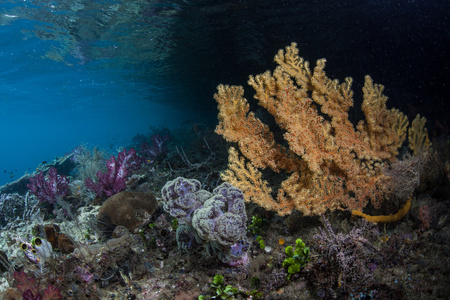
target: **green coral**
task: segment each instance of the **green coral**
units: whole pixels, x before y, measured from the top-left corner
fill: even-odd
[[[251,292],[242,291],[229,285],[225,286],[224,281],[224,277],[221,275],[215,275],[211,284],[210,288],[214,295],[214,296],[205,295],[201,295],[197,298],[200,300],[215,299],[249,299],[250,296],[252,300],[253,299],[262,299],[262,293],[255,290]]]
[[[263,249],[264,250],[266,246],[264,242],[264,241],[261,236],[258,236],[257,239],[256,239],[259,244],[260,249]]]
[[[250,223],[247,228],[249,232],[251,232],[252,234],[261,235],[263,232],[264,234],[265,229],[268,225],[268,221],[265,219],[258,216],[252,216],[252,219]]]
[[[287,278],[289,280],[293,274],[299,272],[301,268],[305,267],[307,263],[311,260],[310,255],[310,248],[306,246],[304,242],[300,238],[295,241],[295,248],[291,246],[286,246],[285,251],[287,258],[283,262],[283,267],[287,268],[288,275]]]
[[[172,226],[171,226],[173,231],[176,231],[178,228],[179,224],[178,219],[174,218],[173,220],[172,218]]]

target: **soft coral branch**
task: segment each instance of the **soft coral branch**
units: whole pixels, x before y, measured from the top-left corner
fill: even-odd
[[[142,158],[139,157],[133,148],[128,151],[125,149],[118,154],[117,158],[113,156],[107,161],[107,172],[103,173],[100,171],[96,173],[97,181],[95,182],[90,178],[85,179],[85,183],[87,188],[96,193],[97,196],[102,197],[109,197],[126,189],[126,183],[131,171],[139,168],[142,164]]]
[[[44,202],[52,203],[56,203],[57,199],[67,195],[68,193],[68,181],[66,177],[62,175],[58,175],[56,168],[52,167],[48,170],[46,177],[42,171],[34,177],[30,178],[30,183],[26,185],[30,190],[42,204]]]
[[[151,136],[151,144],[150,146],[147,142],[143,142],[140,146],[140,152],[147,160],[147,164],[152,164],[157,157],[164,155],[167,151],[166,146],[165,148],[164,144],[167,140],[171,140],[169,135],[163,135],[156,133]]]

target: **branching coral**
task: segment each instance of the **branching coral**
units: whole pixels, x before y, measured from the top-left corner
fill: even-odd
[[[65,176],[59,175],[58,176],[56,168],[52,167],[48,170],[46,177],[42,171],[34,177],[30,178],[30,182],[27,186],[32,193],[36,196],[40,203],[45,202],[52,203],[56,203],[57,199],[67,195],[68,193],[68,182]]]
[[[362,108],[366,118],[355,126],[349,121],[348,112],[353,105],[352,79],[347,77],[343,83],[328,78],[324,71],[325,59],[318,60],[315,68],[311,70],[308,62],[298,56],[298,50],[294,42],[284,50],[280,50],[274,59],[278,65],[272,74],[268,71],[260,75],[250,77],[248,83],[255,89],[255,97],[259,105],[272,115],[283,134],[284,141],[279,141],[267,126],[251,112],[242,87],[236,86],[219,85],[215,98],[219,105],[219,123],[215,131],[228,141],[236,143],[243,158],[234,146],[230,148],[228,170],[222,173],[222,179],[241,189],[244,193],[246,201],[254,202],[267,209],[274,210],[280,215],[289,215],[294,208],[308,215],[315,215],[334,209],[362,210],[369,202],[376,207],[380,207],[388,178],[381,170],[384,163],[395,161],[399,148],[406,138],[408,122],[406,116],[396,109],[388,109],[386,105],[387,98],[383,93],[384,86],[374,83],[369,76],[365,77]],[[261,170],[268,168],[276,172],[284,172],[288,174],[274,198],[269,183],[262,178]]]
[[[125,149],[118,154],[117,158],[113,156],[107,161],[107,172],[103,173],[100,171],[96,173],[97,179],[96,183],[91,178],[86,178],[85,183],[87,188],[95,192],[98,197],[109,197],[126,189],[126,182],[131,171],[139,168],[142,164],[142,158],[139,157],[133,148],[128,151]]]

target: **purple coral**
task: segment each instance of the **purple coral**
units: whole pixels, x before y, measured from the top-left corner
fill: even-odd
[[[77,265],[76,271],[79,275],[82,280],[87,283],[90,283],[94,277],[94,275],[90,272],[89,267],[83,266],[82,267],[78,266]]]
[[[66,176],[58,175],[56,168],[52,167],[48,170],[46,177],[42,171],[34,177],[30,178],[30,183],[26,185],[29,189],[36,197],[40,203],[47,202],[52,204],[56,202],[58,198],[62,198],[68,194],[68,182]]]
[[[246,225],[247,217],[245,211],[245,205],[242,191],[228,183],[223,183],[213,191],[213,196],[204,202],[202,207],[195,211],[192,220],[192,225],[195,229],[198,235],[203,239],[209,241],[215,241],[222,245],[230,246],[245,238],[246,232]]]
[[[213,190],[213,195],[202,204],[204,205],[195,211],[192,218],[192,226],[196,233],[196,235],[207,243],[206,249],[211,254],[216,255],[223,262],[232,266],[245,265],[248,261],[247,256],[247,252],[249,244],[246,238],[246,232],[247,228],[246,224],[247,218],[245,210],[244,198],[242,191],[230,184],[225,182]]]
[[[177,218],[180,223],[190,224],[191,222],[192,213],[201,206],[202,206],[204,201],[212,196],[212,194],[206,191],[201,189],[201,184],[198,180],[192,179],[188,179],[181,177],[179,177],[171,181],[167,182],[161,191],[162,197],[164,201],[164,208],[172,217]]]
[[[102,173],[101,171],[97,172],[97,183],[88,177],[85,181],[86,187],[97,194],[98,197],[109,197],[126,189],[126,181],[132,170],[136,170],[140,168],[142,164],[142,158],[139,157],[133,148],[128,151],[125,149],[118,154],[117,158],[113,156],[107,161],[107,173]]]
[[[166,147],[164,145],[165,142],[170,139],[170,136],[168,135],[153,134],[151,137],[151,144],[150,146],[147,142],[143,142],[140,146],[140,153],[145,157],[148,164],[152,164],[157,157],[164,155],[167,151]]]
[[[374,270],[374,262],[381,259],[379,251],[366,237],[373,235],[372,230],[374,227],[373,223],[365,222],[359,227],[354,227],[348,234],[339,233],[335,233],[329,221],[322,215],[325,229],[319,228],[319,233],[314,236],[315,245],[314,249],[320,256],[319,260],[321,264],[326,265],[330,268],[329,276],[339,280],[342,288],[350,290],[356,290],[360,287],[353,286],[352,283],[359,282],[364,282],[367,287],[373,283],[374,278],[371,270]]]
[[[201,185],[199,181],[192,179],[187,179],[180,177],[172,181],[167,182],[161,192],[164,203],[164,208],[173,217],[177,218],[182,225],[177,229],[177,240],[178,244],[181,249],[190,249],[193,235],[195,236],[196,242],[204,244],[208,253],[212,255],[216,255],[221,261],[231,265],[235,265],[245,261],[246,252],[248,249],[248,243],[246,237],[246,217],[244,200],[242,191],[228,183],[224,183],[218,187],[214,189],[212,193],[201,189]]]
[[[25,300],[61,300],[62,296],[58,288],[50,284],[48,284],[46,288],[42,293],[39,289],[34,278],[33,278],[24,272],[23,271],[19,272],[15,271],[13,275],[16,282],[16,287],[22,294],[22,298]]]

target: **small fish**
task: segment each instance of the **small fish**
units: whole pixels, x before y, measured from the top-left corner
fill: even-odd
[[[12,178],[16,175],[13,174],[11,176],[10,174],[10,178]]]
[[[47,161],[43,161],[42,164],[47,164]]]

